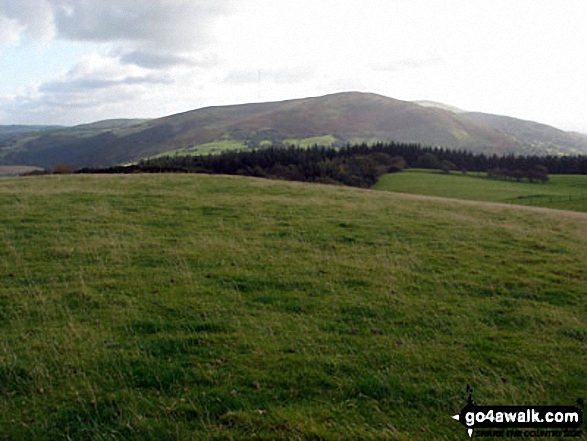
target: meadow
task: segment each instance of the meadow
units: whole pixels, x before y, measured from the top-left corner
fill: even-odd
[[[492,179],[486,178],[486,173],[468,173],[464,176],[459,172],[453,172],[445,174],[437,170],[411,169],[401,173],[388,174],[380,177],[379,181],[374,185],[373,189],[387,191],[479,201],[495,202],[543,207],[564,210],[587,212],[587,175],[550,175],[547,183],[530,183],[525,180],[521,182]]]
[[[185,156],[202,155],[219,154],[228,151],[248,150],[249,148],[243,142],[236,140],[221,140],[203,144],[202,144],[187,148],[183,148],[171,151],[164,152],[154,156],[151,158],[156,158],[170,156]]]
[[[67,175],[1,179],[0,192],[0,439],[73,440],[327,439],[466,440],[465,428],[451,419],[466,403],[465,385],[473,386],[478,404],[572,405],[587,392],[587,214],[483,203],[440,200],[354,188],[223,176],[171,175]]]

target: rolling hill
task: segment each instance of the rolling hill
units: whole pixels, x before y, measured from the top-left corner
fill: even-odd
[[[18,133],[28,133],[38,131],[49,130],[53,130],[61,128],[61,126],[54,126],[32,125],[0,125],[0,136],[17,134]]]
[[[129,162],[167,152],[212,153],[218,148],[248,148],[269,145],[324,143],[335,145],[350,143],[385,141],[409,142],[488,153],[547,154],[587,153],[587,139],[546,126],[510,118],[472,113],[458,114],[444,109],[420,105],[369,93],[348,92],[317,97],[276,102],[209,107],[130,125],[95,125],[91,131],[75,128],[21,135],[16,140],[0,143],[0,164],[21,164],[50,167],[64,162],[76,167],[89,166],[105,166]]]

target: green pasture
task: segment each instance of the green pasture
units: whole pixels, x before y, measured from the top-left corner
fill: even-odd
[[[330,135],[322,135],[324,136],[307,137],[309,138],[297,139],[289,138],[282,141],[283,145],[289,146],[292,145],[298,147],[305,148],[309,148],[316,145],[321,146],[331,146],[338,141],[334,136]]]
[[[466,385],[473,386],[478,404],[515,405],[573,405],[587,390],[587,214],[571,212],[552,212],[449,200],[431,200],[371,190],[236,177],[170,175],[68,175],[2,179],[0,188],[0,439],[19,440],[358,440],[467,440],[465,428],[450,418],[466,404]],[[473,177],[447,177],[455,180],[486,183]],[[427,176],[409,172],[398,176]]]
[[[401,173],[388,174],[381,177],[373,188],[379,190],[470,200],[537,206],[558,209],[587,212],[587,175],[550,175],[547,183],[536,183],[509,181],[486,178],[486,173],[470,173],[463,175],[459,172],[453,172],[446,174],[436,170],[411,169]]]
[[[198,145],[193,147],[177,149],[172,151],[165,152],[154,156],[151,158],[155,158],[167,156],[191,156],[215,154],[219,154],[228,151],[243,150],[248,148],[243,142],[236,140],[221,140]]]

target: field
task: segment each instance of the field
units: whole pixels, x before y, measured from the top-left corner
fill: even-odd
[[[285,139],[282,141],[285,146],[293,145],[298,147],[307,148],[311,147],[315,145],[324,146],[331,146],[339,141],[333,135],[326,135],[322,136],[311,137],[302,139]]]
[[[151,157],[154,158],[169,156],[189,156],[200,155],[219,154],[228,151],[248,150],[249,149],[243,142],[236,140],[221,140],[186,148],[179,149],[162,153]]]
[[[71,440],[329,439],[467,440],[465,429],[450,418],[465,405],[467,384],[473,386],[478,404],[573,405],[579,397],[587,398],[587,214],[434,199],[360,189],[234,177],[195,175],[64,175],[0,180],[0,387],[0,439]]]
[[[489,179],[485,178],[485,173],[470,173],[465,175],[455,172],[444,174],[438,171],[414,169],[399,173],[383,175],[373,188],[379,190],[470,200],[505,203],[536,206],[564,210],[587,212],[587,176],[581,175],[551,175],[549,181],[543,184],[537,183],[508,181]]]
[[[252,149],[242,140],[225,139],[198,145],[188,148],[184,148],[162,153],[158,155],[153,156],[153,158],[168,156],[187,156],[200,155],[219,154],[228,151],[244,151]],[[325,136],[313,137],[302,139],[283,139],[282,143],[287,146],[294,145],[298,147],[307,148],[316,145],[321,145],[330,146],[338,140],[329,134]],[[261,140],[258,144],[262,147],[270,147],[274,143],[270,140]]]

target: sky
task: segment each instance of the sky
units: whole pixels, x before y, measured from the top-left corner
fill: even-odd
[[[346,91],[371,92],[402,100],[433,100],[463,109],[511,116],[587,133],[587,56],[586,4],[584,0],[109,0],[0,0],[0,124],[50,124],[71,125],[113,118],[153,118],[209,106],[294,99]]]

